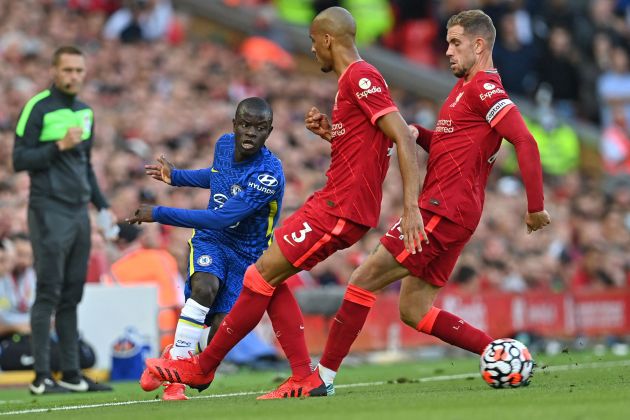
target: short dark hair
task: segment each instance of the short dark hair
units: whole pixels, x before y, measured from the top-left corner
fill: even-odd
[[[251,112],[263,114],[267,113],[271,122],[273,119],[273,112],[271,107],[267,101],[262,98],[258,97],[252,97],[242,100],[238,105],[235,113],[235,117],[245,110]]]
[[[57,48],[53,54],[52,63],[53,66],[56,66],[59,62],[61,55],[66,54],[83,56],[84,55],[82,51],[77,47],[73,46],[62,46],[58,48]]]
[[[458,25],[463,27],[466,34],[476,35],[484,38],[491,49],[494,44],[496,36],[496,30],[491,18],[481,10],[475,9],[473,10],[466,10],[452,16],[448,21],[446,25],[447,29]]]

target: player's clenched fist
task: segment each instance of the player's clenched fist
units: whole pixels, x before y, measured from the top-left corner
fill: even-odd
[[[541,229],[546,225],[550,224],[550,216],[546,210],[541,210],[543,211],[532,213],[527,213],[525,219],[527,227],[528,234],[534,231]]]
[[[321,113],[316,107],[312,107],[307,113],[305,117],[305,124],[307,129],[315,134],[328,141],[331,141],[332,137],[330,121],[326,115]]]

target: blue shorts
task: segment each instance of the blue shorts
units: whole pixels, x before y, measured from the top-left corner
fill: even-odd
[[[226,313],[231,310],[242,289],[244,274],[248,266],[254,263],[239,255],[231,249],[208,239],[204,239],[193,236],[190,241],[190,251],[188,275],[184,291],[186,300],[191,296],[191,276],[196,272],[203,272],[212,274],[218,278],[220,282],[219,290],[213,303],[210,307],[206,321],[207,325],[213,315],[217,313]]]

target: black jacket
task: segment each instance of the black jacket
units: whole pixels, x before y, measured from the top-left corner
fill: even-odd
[[[31,179],[30,190],[30,203],[49,202],[50,199],[72,205],[84,205],[91,201],[98,209],[108,207],[108,203],[99,189],[90,159],[94,130],[93,112],[89,106],[72,96],[66,95],[53,86],[51,88],[39,93],[29,100],[22,111],[17,124],[13,154],[13,163],[15,171],[28,170]],[[64,137],[68,127],[82,126],[84,131],[81,143],[72,149],[60,152],[55,143]]]

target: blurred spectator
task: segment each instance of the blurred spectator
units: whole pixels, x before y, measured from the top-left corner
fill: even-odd
[[[246,60],[250,68],[258,71],[264,64],[271,64],[282,70],[292,70],[296,67],[292,56],[280,46],[267,38],[254,36],[248,38],[241,44],[240,51]],[[243,95],[238,95],[237,98],[246,98],[250,93]]]
[[[538,64],[538,69],[539,81],[550,86],[552,90],[553,97],[555,101],[554,107],[559,111],[560,116],[566,119],[574,117],[579,88],[579,76],[577,64],[579,57],[573,46],[571,35],[568,30],[562,27],[555,27],[551,29],[545,52],[540,58]]]
[[[31,349],[31,343],[30,310],[35,298],[36,279],[33,267],[33,258],[31,246],[28,236],[22,233],[17,233],[10,239],[0,240],[0,370],[32,370],[34,361]],[[90,345],[79,338],[79,362],[81,369],[89,368],[95,365],[95,353]],[[51,333],[50,350],[50,362],[52,371],[60,371],[60,348],[54,333]]]
[[[602,125],[606,126],[610,124],[612,120],[611,106],[619,106],[623,107],[626,120],[630,120],[630,58],[626,49],[621,46],[613,46],[610,58],[610,69],[602,74],[598,82],[598,92],[600,100],[601,110],[601,121]]]
[[[536,119],[524,118],[528,127],[538,144],[544,173],[553,177],[561,177],[577,169],[580,161],[580,142],[574,129],[568,124],[556,116],[555,112],[551,105],[551,90],[546,86],[542,86],[539,90],[536,97],[538,106],[536,110]],[[517,167],[514,151],[510,148],[510,157],[503,167],[513,173]],[[557,180],[548,178],[547,180],[557,184]]]
[[[103,29],[103,34],[106,39],[119,39],[125,43],[132,43],[142,41],[155,41],[165,36],[172,18],[172,8],[170,0],[125,0],[125,6],[119,9],[110,16]]]
[[[0,338],[13,335],[15,333],[22,334],[26,334],[30,333],[30,308],[33,302],[35,293],[35,276],[14,276],[13,272],[17,265],[16,251],[14,243],[7,239],[0,241]],[[20,258],[20,265],[23,259],[24,258]]]
[[[160,310],[158,317],[160,330],[160,349],[168,344],[173,342],[173,336],[181,307],[183,303],[183,294],[184,281],[179,271],[175,258],[164,249],[160,249],[161,241],[160,226],[156,224],[146,224],[140,229],[136,225],[119,224],[120,230],[118,244],[120,256],[112,263],[110,273],[103,278],[105,284],[113,284],[121,286],[146,285],[155,285],[158,289],[158,303]]]
[[[295,25],[308,26],[316,14],[316,10],[312,0],[272,0],[278,12],[279,18],[288,23]]]
[[[501,75],[504,87],[512,94],[525,94],[533,92],[535,79],[534,71],[535,67],[535,51],[533,46],[524,44],[519,38],[517,30],[516,19],[516,14],[509,13],[504,15],[498,23],[497,28],[497,39],[495,45],[493,59],[496,67]]]
[[[356,44],[359,46],[367,45],[373,43],[393,27],[394,19],[392,10],[388,0],[342,0],[339,5],[349,10],[355,19],[357,27],[356,40]]]
[[[609,175],[624,175],[630,177],[630,129],[624,108],[620,105],[612,107],[612,122],[607,126],[602,134],[600,149],[604,165],[604,168]]]

